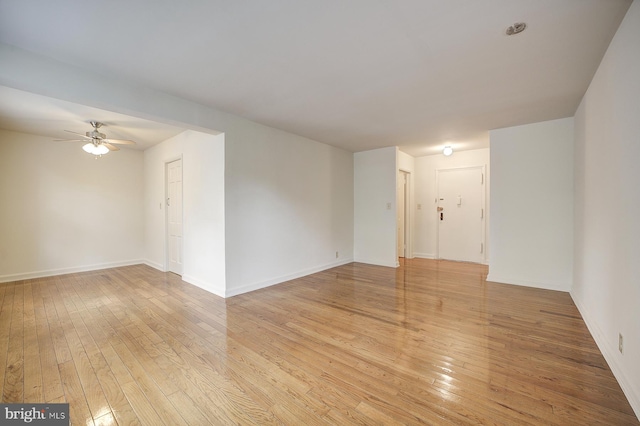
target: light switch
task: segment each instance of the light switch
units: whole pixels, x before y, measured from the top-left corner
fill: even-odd
[[[391,210],[391,204],[389,201],[387,204],[387,210]]]

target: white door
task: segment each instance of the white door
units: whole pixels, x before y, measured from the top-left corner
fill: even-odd
[[[167,186],[167,231],[168,251],[167,255],[168,263],[168,270],[177,274],[182,275],[183,258],[182,247],[183,247],[182,214],[182,160],[177,160],[167,164],[166,170]]]
[[[407,251],[407,228],[408,224],[407,215],[407,194],[408,178],[407,180],[408,173],[401,171],[398,173],[397,186],[397,249],[398,257],[405,258]]]
[[[438,192],[437,217],[438,225],[438,257],[443,259],[481,263],[484,262],[484,171],[483,167],[475,167],[437,171]]]

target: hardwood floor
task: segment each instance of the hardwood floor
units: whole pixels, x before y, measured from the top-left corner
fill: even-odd
[[[485,282],[486,267],[470,264],[414,259],[395,269],[354,263],[225,300],[144,265],[0,284],[0,383],[3,402],[69,402],[72,424],[168,425],[247,424],[319,425],[324,424],[466,424],[535,425],[640,424],[567,293]]]

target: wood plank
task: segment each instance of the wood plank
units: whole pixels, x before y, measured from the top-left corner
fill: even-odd
[[[101,386],[105,393],[105,395],[117,424],[126,425],[131,425],[140,424],[139,420],[122,390],[120,385],[116,379],[102,353],[95,353],[91,355],[90,360]]]
[[[13,303],[13,297],[15,290],[15,283],[9,283],[0,285],[2,300],[2,304],[0,306],[0,395],[4,395],[4,385],[7,372],[7,361],[9,354],[9,343]]]
[[[95,372],[80,340],[78,337],[75,329],[70,329],[65,332],[65,336],[72,354],[72,359],[80,382],[83,389],[84,396],[94,418],[103,417],[110,409],[103,391],[97,378]]]
[[[94,425],[92,414],[86,400],[84,392],[73,361],[68,361],[59,365],[60,374],[66,402],[69,402],[70,418],[72,424]]]
[[[177,391],[167,397],[172,403],[174,409],[184,420],[184,424],[195,425],[204,425],[212,423],[212,419],[207,418],[191,399],[181,391]]]
[[[13,301],[11,311],[8,347],[6,361],[6,367],[4,375],[4,384],[2,396],[2,401],[6,403],[19,403],[24,402],[24,326],[24,286],[23,282],[14,287]]]
[[[94,420],[94,422],[95,426],[117,426],[117,422],[114,416],[111,412],[109,412]]]
[[[41,368],[40,355],[40,349],[38,341],[37,324],[37,318],[35,312],[35,308],[33,286],[31,282],[26,282],[24,289],[24,315],[25,319],[24,324],[24,402],[44,403],[45,399],[43,385],[43,376]]]
[[[128,369],[134,380],[148,399],[153,402],[154,408],[158,414],[166,423],[175,425],[184,423],[184,419],[173,409],[171,408],[171,404],[152,377],[148,375],[141,363],[151,367],[154,361],[146,357],[140,357],[140,351],[132,353],[126,345],[122,344],[114,348]]]
[[[122,390],[126,396],[129,402],[135,411],[142,424],[149,425],[162,425],[167,424],[171,425],[173,423],[166,423],[158,414],[154,408],[154,404],[149,401],[140,387],[134,382],[129,382],[122,385]]]
[[[44,300],[48,283],[48,279],[40,279],[35,282],[33,294],[34,302],[34,313],[36,321],[36,330],[38,342],[38,353],[40,364],[40,370],[42,377],[43,401],[52,403],[64,395],[57,360],[53,343],[51,336]]]

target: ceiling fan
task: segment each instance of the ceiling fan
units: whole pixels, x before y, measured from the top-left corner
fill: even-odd
[[[87,142],[83,147],[83,150],[98,157],[112,151],[116,151],[120,149],[114,144],[129,144],[127,145],[135,144],[135,142],[130,140],[114,139],[109,138],[98,130],[105,124],[97,121],[89,121],[94,130],[89,131],[84,134],[79,133],[68,130],[64,130],[67,132],[78,136],[83,139],[59,139],[54,141],[74,141]]]

